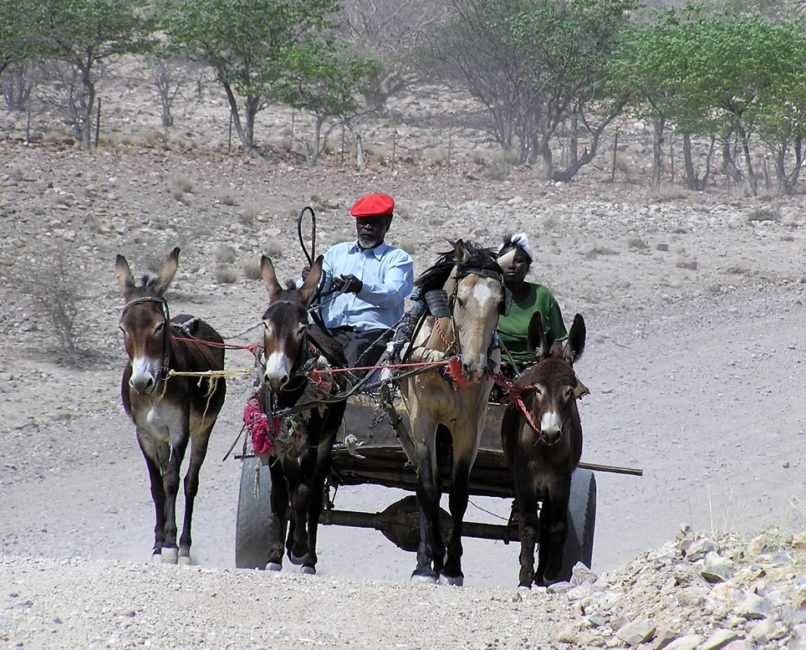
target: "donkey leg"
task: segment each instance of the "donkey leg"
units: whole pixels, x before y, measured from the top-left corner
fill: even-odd
[[[548,551],[543,574],[544,579],[549,582],[556,580],[561,570],[564,547],[567,535],[568,526],[567,522],[568,516],[568,505],[570,493],[570,479],[567,488],[565,485],[555,486],[551,495],[551,509],[545,523],[545,532],[540,536],[546,539]]]
[[[461,567],[461,559],[463,552],[462,540],[463,522],[469,499],[468,489],[470,465],[469,460],[464,459],[456,463],[453,474],[452,484],[449,499],[449,505],[452,521],[452,530],[447,551],[447,559],[444,571],[444,576],[439,579],[447,584],[461,586],[463,583],[463,575]]]
[[[292,528],[289,532],[287,550],[289,558],[293,564],[304,565],[308,558],[310,549],[309,545],[307,521],[311,498],[312,487],[309,480],[304,480],[294,487],[291,494]]]
[[[535,547],[537,539],[539,523],[537,513],[536,505],[534,497],[530,498],[526,495],[518,495],[519,521],[519,535],[521,542],[519,559],[520,567],[518,588],[530,589],[535,579],[534,561],[535,557]]]
[[[318,561],[318,557],[316,552],[319,520],[323,505],[324,499],[324,479],[321,478],[315,481],[313,490],[311,496],[308,511],[308,551],[306,560],[302,563],[301,572],[312,575],[316,573],[316,565]]]
[[[179,542],[179,562],[183,564],[190,564],[190,549],[192,542],[192,521],[195,499],[198,492],[200,470],[206,456],[210,434],[212,429],[212,425],[207,429],[191,439],[191,450],[189,466],[184,481],[185,507],[182,532]]]
[[[419,451],[418,482],[416,491],[419,514],[420,528],[420,538],[417,554],[417,565],[412,575],[412,581],[435,582],[439,576],[432,565],[435,549],[435,535],[440,535],[437,547],[441,545],[441,534],[439,530],[439,504],[440,494],[434,478],[434,473],[431,462],[431,455],[427,448]],[[437,563],[441,569],[442,561],[441,556]]]
[[[152,550],[152,556],[156,557],[160,556],[165,540],[165,524],[166,520],[165,505],[166,498],[161,473],[157,464],[144,452],[144,456],[149,474],[150,482],[150,489],[155,511],[154,544]]]
[[[268,561],[265,569],[273,571],[280,571],[282,567],[284,548],[288,518],[288,509],[289,499],[287,485],[280,461],[278,460],[270,465],[272,484],[269,500],[269,505],[272,514],[268,544]]]
[[[188,440],[184,440],[180,445],[172,445],[170,456],[162,477],[166,498],[166,506],[165,539],[161,555],[163,563],[177,563],[178,557],[176,511],[176,501],[179,489],[180,477],[180,470]]]

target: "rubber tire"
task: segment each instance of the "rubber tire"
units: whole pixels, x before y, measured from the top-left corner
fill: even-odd
[[[236,568],[265,569],[268,559],[268,544],[272,519],[269,499],[271,488],[271,474],[268,466],[262,465],[259,472],[259,495],[255,496],[255,470],[261,463],[257,457],[247,457],[242,460],[240,484],[236,517],[235,552],[235,564]]]
[[[572,571],[577,562],[581,562],[590,569],[592,561],[596,511],[596,480],[592,470],[577,468],[572,476],[571,490],[568,511],[568,533],[564,548],[562,565],[558,580],[567,581],[572,577]]]

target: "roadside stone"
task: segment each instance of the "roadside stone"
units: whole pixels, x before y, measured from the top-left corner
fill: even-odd
[[[646,619],[639,619],[629,623],[622,627],[616,632],[616,636],[630,646],[638,645],[651,639],[655,631],[655,627],[653,623]]]
[[[700,646],[700,650],[720,650],[739,638],[739,636],[735,631],[722,629],[717,631],[713,634]]]
[[[690,635],[687,635],[674,640],[668,645],[664,646],[665,650],[697,650],[703,641],[703,637],[699,635],[694,634]]]
[[[747,619],[760,619],[764,618],[771,613],[772,607],[767,599],[752,593],[747,593],[743,601],[738,604],[736,608],[736,613],[741,616]]]
[[[705,557],[703,566],[701,570],[701,574],[707,581],[712,583],[725,581],[731,578],[734,574],[732,561],[723,557],[712,551],[707,553]]]

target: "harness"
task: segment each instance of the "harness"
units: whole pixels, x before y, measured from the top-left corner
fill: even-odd
[[[167,379],[167,375],[172,359],[171,353],[170,330],[172,325],[167,301],[163,297],[149,296],[144,296],[133,299],[125,304],[121,313],[121,320],[127,310],[131,307],[142,304],[149,303],[155,303],[160,305],[164,317],[163,338],[163,356],[159,370],[156,377],[156,382],[162,381]]]

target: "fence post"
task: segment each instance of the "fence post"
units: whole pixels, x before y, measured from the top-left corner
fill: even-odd
[[[614,139],[612,161],[610,182],[614,182],[615,178],[616,165],[619,130],[617,129],[615,133]]]
[[[100,127],[101,105],[101,99],[102,98],[98,97],[97,111],[96,113],[95,144],[95,148],[98,149],[99,133]]]

